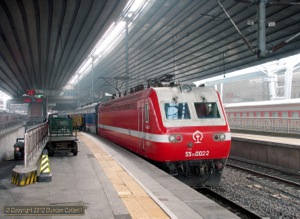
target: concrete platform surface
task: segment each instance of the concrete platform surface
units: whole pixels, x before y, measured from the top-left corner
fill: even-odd
[[[135,218],[202,218],[213,219],[238,218],[237,216],[222,207],[141,158],[110,142],[93,135],[79,133],[79,152],[77,156],[70,154],[57,153],[49,159],[52,178],[52,182],[41,182],[21,187],[12,184],[9,172],[13,169],[12,162],[7,166],[0,167],[0,218],[44,218],[54,219],[67,218],[72,219],[81,218],[106,219],[114,218],[118,219]],[[39,215],[29,213],[38,210],[50,213],[45,217],[44,212]],[[145,214],[148,209],[154,214]],[[21,211],[26,215],[15,215]],[[7,216],[4,211],[7,211]]]

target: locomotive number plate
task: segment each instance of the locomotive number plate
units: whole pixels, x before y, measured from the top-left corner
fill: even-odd
[[[194,152],[188,151],[185,152],[185,157],[198,157],[209,156],[209,151],[196,151]]]

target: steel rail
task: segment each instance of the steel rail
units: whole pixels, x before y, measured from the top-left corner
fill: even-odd
[[[300,178],[300,176],[295,174],[283,172],[284,171],[273,168],[261,165],[255,164],[250,162],[246,162],[229,158],[227,163],[226,166],[229,166],[234,168],[243,170],[261,176],[267,177],[282,182],[298,187],[300,187],[300,182],[294,181],[284,178],[284,176],[289,175],[289,177],[296,177]],[[241,165],[249,165],[256,166],[260,168],[268,169],[271,171],[275,171],[281,175],[281,178],[280,176],[276,176],[269,173],[265,173],[261,171],[254,170],[247,167],[240,166],[236,164],[230,163],[230,162],[234,160],[237,161],[241,163]]]
[[[206,196],[211,197],[218,203],[223,206],[229,207],[233,210],[227,209],[239,216],[243,216],[243,218],[259,219],[266,218],[263,216],[259,215],[253,211],[233,201],[210,189],[205,187],[206,188],[200,188],[196,189],[197,191]]]

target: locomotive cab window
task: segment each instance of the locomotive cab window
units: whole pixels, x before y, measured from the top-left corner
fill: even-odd
[[[166,118],[169,120],[176,120],[189,119],[191,118],[190,113],[190,111],[187,103],[165,103],[164,107]]]
[[[197,115],[198,118],[220,118],[220,114],[218,108],[217,103],[213,102],[197,102],[199,103],[194,103],[195,108]]]

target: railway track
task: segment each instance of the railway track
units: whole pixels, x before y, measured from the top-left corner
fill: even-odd
[[[197,189],[196,190],[213,200],[234,213],[243,219],[254,218],[275,218],[280,215],[294,218],[298,208],[300,200],[299,192],[300,190],[300,175],[296,172],[289,172],[270,166],[260,165],[256,163],[251,163],[251,161],[234,159],[229,158],[227,163],[229,176],[225,174],[224,182],[220,186]],[[283,210],[285,208],[289,208],[287,206],[292,206],[293,211],[291,212]],[[279,209],[278,202],[280,206],[286,206]],[[260,205],[256,206],[258,202]]]
[[[280,182],[283,182],[289,185],[300,188],[300,174],[292,172],[288,172],[278,169],[275,168],[268,165],[264,165],[255,163],[253,163],[250,161],[240,160],[236,158],[229,158],[227,164],[226,163],[227,166],[246,171],[256,175],[269,178],[273,180],[276,180]]]
[[[217,192],[212,190],[209,188],[197,188],[196,190],[202,194],[208,197],[216,202],[222,206],[226,208],[240,217],[244,219],[257,219],[266,218],[264,217],[259,215],[253,211],[252,211],[246,207],[243,206],[223,196]]]

